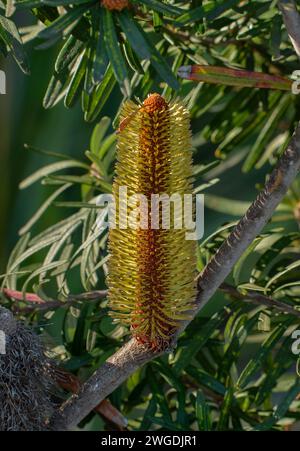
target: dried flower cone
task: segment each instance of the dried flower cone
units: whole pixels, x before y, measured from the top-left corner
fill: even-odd
[[[192,192],[192,179],[191,142],[189,124],[189,114],[182,104],[174,102],[168,104],[158,93],[149,96],[140,107],[129,100],[124,106],[121,117],[121,128],[118,144],[118,160],[113,188],[117,209],[117,227],[110,231],[109,249],[110,253],[108,282],[109,288],[109,298],[113,317],[131,325],[133,335],[141,342],[149,345],[154,349],[167,348],[178,327],[180,321],[188,319],[193,308],[195,292],[196,246],[195,241],[185,240],[186,228],[174,229],[173,215],[171,207],[171,226],[169,230],[162,228],[161,219],[157,229],[151,228],[151,194],[188,194]],[[138,192],[144,194],[148,200],[148,228],[122,229],[118,225],[119,212],[118,207],[120,186],[127,186],[128,197]],[[128,207],[128,217],[133,211]]]
[[[102,0],[101,4],[106,8],[112,11],[114,10],[118,11],[122,11],[124,9],[129,7],[129,1],[127,0]]]
[[[54,385],[51,374],[49,360],[45,357],[43,348],[37,336],[31,331],[19,323],[16,322],[11,313],[0,306],[0,329],[5,335],[5,353],[0,355],[0,431],[41,431],[50,430],[50,428],[48,420],[55,410],[51,395]]]

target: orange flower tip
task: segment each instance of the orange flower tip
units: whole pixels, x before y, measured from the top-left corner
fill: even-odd
[[[166,101],[161,95],[157,93],[153,93],[148,96],[143,103],[143,110],[150,114],[166,109],[168,107],[168,103]]]
[[[121,11],[124,9],[129,7],[129,1],[127,0],[101,0],[101,5],[111,11],[115,10],[117,11]]]
[[[178,76],[181,78],[185,79],[189,79],[192,73],[192,70],[193,66],[189,65],[185,66],[181,66],[178,70]]]

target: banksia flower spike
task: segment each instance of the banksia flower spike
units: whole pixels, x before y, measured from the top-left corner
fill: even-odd
[[[133,336],[140,342],[158,350],[168,347],[182,320],[189,319],[194,304],[195,294],[195,276],[196,262],[195,241],[186,239],[186,229],[175,227],[176,215],[171,204],[170,227],[163,227],[161,204],[155,226],[155,221],[151,201],[152,195],[166,194],[170,196],[175,193],[183,199],[183,195],[192,193],[192,171],[191,144],[188,112],[181,103],[173,102],[167,103],[164,98],[157,94],[152,94],[140,106],[128,100],[122,109],[118,145],[118,157],[113,192],[116,204],[116,226],[110,230],[109,249],[110,254],[108,280],[111,315],[122,322],[130,325]],[[120,191],[122,187],[127,189],[127,199],[140,192],[147,200],[147,208],[141,200],[134,205],[128,202],[127,212],[122,205]],[[140,221],[135,227],[125,226],[121,219],[132,220],[137,204],[141,212],[145,213],[146,221],[139,216]],[[182,217],[182,210],[177,217]]]

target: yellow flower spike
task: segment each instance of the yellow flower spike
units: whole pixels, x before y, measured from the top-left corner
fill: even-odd
[[[156,350],[163,349],[168,346],[181,321],[189,319],[194,306],[195,292],[196,257],[196,241],[186,239],[186,227],[174,228],[174,206],[171,210],[170,228],[163,227],[160,208],[159,221],[155,228],[151,226],[151,194],[179,194],[183,202],[183,194],[192,194],[192,165],[189,114],[181,103],[173,102],[168,103],[158,94],[151,94],[142,105],[137,105],[131,101],[126,102],[122,110],[118,141],[118,153],[113,192],[116,204],[116,227],[110,229],[108,274],[109,300],[112,317],[131,326],[133,336],[140,342]],[[120,196],[120,187],[127,187],[127,197],[140,193],[146,197],[148,202],[146,213],[147,222],[146,226],[141,221],[136,228],[123,227],[121,220],[124,208],[119,206]],[[125,216],[128,221],[136,206],[129,205]],[[141,212],[145,207],[138,203]]]

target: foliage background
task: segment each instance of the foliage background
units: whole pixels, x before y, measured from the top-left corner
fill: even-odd
[[[129,429],[150,429],[161,428],[171,430],[204,429],[263,429],[296,427],[300,414],[299,401],[294,401],[300,390],[299,379],[296,374],[296,357],[292,355],[290,334],[300,321],[291,315],[276,314],[245,302],[233,300],[219,292],[181,338],[174,354],[163,357],[139,371],[109,397],[111,401],[129,420]],[[195,164],[216,166],[197,179],[197,185],[206,184],[205,239],[225,224],[238,219],[254,196],[282,150],[299,115],[299,99],[290,94],[208,85],[200,86],[188,81],[182,85],[181,95],[194,94],[191,111],[195,151]],[[1,60],[1,66],[7,73],[8,94],[0,97],[0,181],[0,253],[1,273],[6,271],[8,258],[18,239],[18,232],[53,191],[53,187],[35,183],[26,190],[18,190],[20,181],[39,168],[54,161],[51,157],[23,149],[23,144],[54,151],[87,162],[84,152],[90,147],[90,135],[101,117],[108,116],[113,120],[124,97],[116,85],[96,122],[85,123],[80,104],[68,111],[60,101],[54,108],[45,110],[42,104],[58,52],[62,44],[61,39],[45,50],[37,50],[35,40],[25,45],[31,68],[31,76],[24,75],[10,57]],[[204,15],[195,22],[189,20],[184,28],[196,41],[165,44],[168,61],[172,65],[175,47],[182,55],[181,64],[194,62],[239,67],[289,76],[299,66],[284,29],[275,1],[233,2],[174,2],[184,9],[205,7]],[[64,366],[84,379],[112,353],[126,337],[126,331],[111,324],[104,301],[89,306],[79,302],[74,309],[61,308],[52,313],[32,313],[20,316],[42,332],[48,344],[59,356]],[[289,199],[277,214],[277,221],[266,228],[265,235],[256,241],[261,244],[236,268],[234,281],[231,277],[229,282],[244,289],[261,290],[275,277],[267,293],[291,305],[299,305],[299,226],[293,210],[300,201],[299,187],[296,183]],[[51,205],[33,227],[34,236],[76,210]],[[199,253],[199,270],[227,234],[226,229],[207,242],[203,239]],[[243,168],[247,155],[255,146],[258,155],[257,160],[265,163],[244,173]],[[112,427],[97,415],[91,414],[82,427],[94,429]],[[81,202],[81,191],[78,185],[62,194],[58,201]],[[13,17],[20,28],[35,22],[27,10],[17,12]],[[69,279],[69,286],[72,294],[84,291],[80,278],[74,276]],[[159,76],[151,73],[153,83],[149,88],[161,91],[165,86]],[[45,254],[36,252],[25,264],[40,265]],[[208,14],[221,5],[225,13],[214,18]],[[55,288],[51,281],[44,292],[55,298]],[[94,288],[101,289],[105,286],[102,272]],[[80,246],[81,237],[77,234],[74,238],[75,249]],[[260,114],[262,118],[252,130],[249,126]],[[288,265],[293,265],[286,275],[276,278]],[[237,139],[248,126],[250,132],[241,140]],[[136,91],[141,97],[146,94],[147,87]],[[224,160],[216,150],[222,146]],[[161,38],[162,30],[159,26],[155,33]],[[172,19],[155,18],[172,24]],[[35,287],[31,282],[27,290],[32,291]],[[22,290],[22,283],[17,282],[17,287]],[[75,174],[72,169],[64,174]]]

